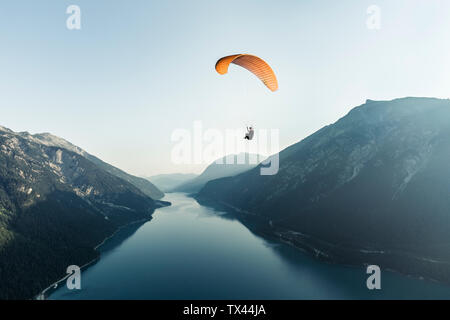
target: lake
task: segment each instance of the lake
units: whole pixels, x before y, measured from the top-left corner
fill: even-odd
[[[196,200],[180,193],[167,194],[163,200],[172,202],[172,206],[156,209],[152,220],[142,224],[125,227],[100,247],[101,257],[99,261],[82,272],[81,290],[68,290],[64,283],[50,295],[48,299],[450,299],[450,287],[429,281],[421,280],[382,270],[381,281],[381,290],[368,290],[366,286],[367,275],[365,268],[344,266],[324,263],[286,244],[263,238],[253,233],[230,213],[221,212],[198,204]]]

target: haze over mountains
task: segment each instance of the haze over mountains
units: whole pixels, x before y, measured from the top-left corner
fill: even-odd
[[[33,136],[27,133],[16,133],[0,126],[0,276],[1,282],[0,299],[30,298],[51,283],[65,274],[67,266],[75,264],[81,266],[99,255],[93,248],[120,227],[131,222],[150,219],[154,209],[167,204],[152,199],[136,186],[112,173],[127,177],[131,176],[103,162],[61,139],[47,134]]]
[[[260,164],[212,164],[200,175],[186,181],[190,176],[159,176],[169,191],[198,192],[197,198],[223,204],[245,216],[262,222],[262,232],[291,243],[329,261],[355,264],[372,263],[404,272],[450,282],[450,173],[448,169],[450,156],[450,100],[426,98],[404,98],[391,101],[370,101],[353,109],[344,118],[280,152],[280,169],[276,176],[260,176]],[[106,163],[64,140],[49,134],[16,133],[0,126],[0,274],[1,284],[0,299],[30,298],[63,275],[68,265],[82,265],[99,256],[94,247],[124,224],[150,219],[154,209],[167,204],[153,199],[149,195],[160,197],[162,192],[145,179],[134,177]],[[171,190],[170,183],[176,184],[181,180],[182,184]]]
[[[165,192],[169,192],[180,185],[197,177],[199,175],[195,174],[172,173],[174,174],[162,174],[149,177],[147,179],[155,185],[159,189]]]
[[[403,271],[450,282],[450,100],[427,98],[404,98],[391,101],[370,101],[352,110],[343,118],[284,150],[280,154],[280,170],[276,176],[261,176],[259,167],[235,176],[210,181],[199,193],[199,199],[211,199],[236,209],[246,215],[255,216],[266,221],[269,232],[326,259],[348,263],[373,263]]]
[[[229,155],[215,161],[211,164],[198,176],[172,189],[173,192],[179,192],[196,193],[208,182],[215,179],[234,176],[241,173],[249,170],[255,167],[266,158],[262,156],[254,154],[242,153],[238,155]]]

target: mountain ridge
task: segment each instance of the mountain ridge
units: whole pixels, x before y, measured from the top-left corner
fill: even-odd
[[[274,176],[259,176],[259,167],[230,178],[223,178],[208,182],[200,192],[198,198],[212,200],[229,205],[239,210],[266,220],[271,233],[285,238],[301,247],[310,247],[314,242],[314,249],[345,263],[351,261],[359,263],[367,262],[367,255],[345,252],[343,248],[355,250],[369,250],[392,252],[408,252],[424,259],[450,262],[449,212],[450,200],[444,191],[450,189],[450,180],[446,163],[450,157],[450,100],[446,99],[408,97],[387,101],[370,101],[354,108],[344,117],[280,152],[280,172]],[[384,258],[377,256],[378,261],[389,267],[430,275],[450,282],[450,268],[438,271],[429,271],[437,266],[414,261],[412,267],[398,257]],[[339,244],[340,250],[319,243]]]
[[[153,199],[157,200],[161,199],[164,195],[159,189],[146,179],[131,175],[122,170],[107,163],[79,147],[64,139],[47,132],[45,133],[30,134],[28,131],[15,133],[16,134],[23,137],[44,145],[59,147],[72,151],[84,157],[103,169],[104,170],[124,180],[129,182],[141,190],[145,194]],[[0,130],[6,131],[10,133],[14,133],[14,131],[5,127],[0,126]]]
[[[131,222],[151,219],[153,210],[168,203],[153,200],[132,184],[104,170],[78,153],[62,148],[39,143],[24,133],[17,133],[1,128],[0,133],[0,277],[2,281],[1,299],[24,299],[32,297],[66,273],[67,266],[75,264],[80,266],[98,257],[98,252],[94,249],[99,243],[112,234],[120,227]]]

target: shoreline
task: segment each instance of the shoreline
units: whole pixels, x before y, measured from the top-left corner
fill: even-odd
[[[32,298],[32,300],[46,300],[53,289],[57,289],[60,283],[65,281],[72,274],[66,274],[65,276],[51,284],[39,293]],[[152,216],[148,217],[150,218],[145,218],[131,222],[121,226],[112,234],[104,239],[92,249],[95,251],[98,251],[98,248],[102,246],[107,241],[117,235],[122,229],[132,225],[141,223],[144,224],[152,220]],[[99,255],[94,259],[85,263],[85,264],[80,267],[81,271],[85,270],[100,260],[101,255],[99,251]],[[55,284],[57,287],[55,288]]]
[[[346,262],[339,256],[334,259],[326,252],[324,252],[307,244],[296,244],[289,239],[281,234],[275,233],[265,235],[268,237],[277,240],[307,254],[313,258],[324,263],[354,268],[355,267],[366,267],[372,264],[367,262]],[[392,267],[387,266],[381,269],[383,269],[389,272],[397,274],[406,277],[422,281],[426,281],[449,287],[450,283],[443,280],[440,280],[427,275],[416,273],[402,271]],[[393,255],[396,253],[388,252],[373,253],[369,252],[365,253],[360,250],[355,250],[358,254],[359,252],[361,260],[363,256],[367,256],[378,254],[381,256],[385,256],[390,254]],[[430,262],[428,263],[443,264],[450,264],[450,262],[438,261]],[[411,259],[422,260],[421,258],[412,256]],[[407,253],[402,255],[407,256]],[[399,257],[402,254],[398,254]],[[314,250],[314,252],[310,250]]]
[[[315,239],[308,235],[286,229],[275,227],[270,224],[270,228],[261,228],[264,224],[258,229],[251,228],[250,226],[257,227],[259,224],[252,225],[254,218],[259,221],[258,216],[246,214],[246,212],[238,211],[222,202],[217,203],[222,211],[228,212],[220,207],[224,206],[231,210],[231,213],[239,217],[238,221],[256,235],[270,241],[278,241],[294,248],[323,263],[343,266],[355,268],[365,267],[370,264],[368,257],[377,258],[382,259],[380,266],[386,271],[416,280],[427,281],[444,286],[449,287],[450,283],[433,276],[422,274],[413,270],[404,270],[395,266],[396,260],[389,264],[389,256],[400,257],[404,256],[409,259],[415,259],[420,260],[424,263],[435,265],[437,263],[450,264],[450,262],[433,260],[420,256],[415,256],[411,253],[406,252],[395,252],[387,250],[376,250],[373,248],[343,248],[350,250],[346,260],[345,250],[336,252],[330,251],[334,245],[325,241],[322,245],[314,242],[321,242],[320,239]],[[53,291],[55,285],[59,285],[71,275],[69,274],[58,280],[36,295],[34,299],[41,300],[46,300]],[[124,228],[131,225],[150,221],[154,217],[150,217],[131,222],[120,227],[111,235],[107,237],[100,243],[94,247],[95,251]],[[99,256],[83,265],[80,269],[84,270],[94,264],[101,259],[101,254]],[[211,206],[212,200],[209,205],[201,204],[211,207],[216,211],[218,207]],[[187,195],[189,197],[199,200],[195,196]],[[307,242],[308,238],[313,242]],[[327,248],[327,244],[333,246]],[[388,264],[384,263],[387,258]]]
[[[250,229],[244,222],[239,219],[239,221],[256,234],[266,239],[279,241],[307,254],[313,258],[325,263],[345,266],[350,267],[362,267],[372,264],[364,260],[368,257],[378,255],[383,259],[388,255],[400,257],[403,256],[421,262],[431,264],[446,264],[450,265],[450,261],[434,261],[425,257],[417,256],[411,253],[405,252],[398,253],[387,250],[378,250],[359,248],[345,248],[338,252],[329,252],[333,244],[311,237],[311,236],[287,229],[278,227],[272,225],[271,221],[252,213],[235,207],[225,202],[210,199],[193,194],[191,196],[197,201],[202,201],[204,206],[208,206],[216,210],[230,211],[238,217],[248,220],[255,223],[262,221],[268,223],[269,227],[265,227],[257,229]],[[450,286],[450,280],[438,279],[428,274],[424,275],[417,272],[409,271],[401,271],[401,268],[391,267],[388,263],[383,269],[406,277],[424,281],[428,281],[446,286]],[[352,263],[351,258],[345,261],[345,255],[343,254],[346,249],[350,255],[354,255]],[[313,239],[312,244],[301,240],[306,238]],[[292,234],[301,234],[300,240],[296,237],[292,237]],[[314,246],[314,242],[318,242],[319,246]],[[321,241],[324,245],[320,246]],[[391,265],[396,263],[392,261]],[[287,236],[291,233],[291,237]]]

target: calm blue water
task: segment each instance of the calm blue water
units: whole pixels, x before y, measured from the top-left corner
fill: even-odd
[[[82,290],[70,291],[63,285],[50,295],[50,299],[364,299],[421,298],[450,299],[450,287],[383,271],[381,280],[382,290],[370,292],[366,287],[367,275],[363,267],[348,267],[323,263],[287,245],[266,240],[254,234],[232,216],[200,205],[193,199],[181,194],[168,194],[164,200],[171,201],[173,206],[158,209],[150,222],[125,228],[101,247],[102,256],[99,262],[82,272]]]

